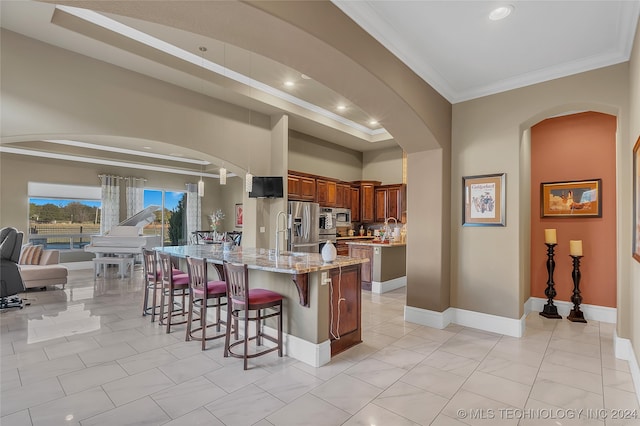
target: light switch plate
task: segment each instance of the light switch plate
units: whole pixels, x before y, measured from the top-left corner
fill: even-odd
[[[264,233],[266,229],[264,228],[266,227],[262,226],[260,228],[260,233]]]

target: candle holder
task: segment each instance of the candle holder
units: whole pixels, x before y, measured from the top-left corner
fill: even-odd
[[[580,306],[582,299],[580,293],[579,284],[581,276],[580,269],[580,258],[583,256],[575,256],[571,255],[573,262],[573,267],[572,276],[574,285],[573,294],[571,300],[574,306],[567,318],[569,321],[575,322],[588,323],[584,318],[584,313],[580,310]]]
[[[546,304],[544,306],[543,311],[538,314],[544,317],[554,319],[559,319],[563,318],[558,313],[557,308],[554,304],[553,300],[557,293],[556,292],[554,287],[553,274],[555,268],[554,253],[555,244],[545,243],[547,247],[547,254],[548,258],[546,263],[548,274],[547,288],[545,290],[545,294],[548,299]]]

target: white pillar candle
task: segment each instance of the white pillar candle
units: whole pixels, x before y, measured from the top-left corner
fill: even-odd
[[[573,256],[582,256],[583,254],[582,244],[582,240],[570,240],[570,255]]]
[[[548,244],[557,244],[557,240],[556,229],[546,229],[544,230],[545,236],[545,243]]]

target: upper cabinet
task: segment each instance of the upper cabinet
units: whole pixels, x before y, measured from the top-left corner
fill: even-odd
[[[292,201],[315,201],[316,195],[316,179],[312,177],[290,172],[288,175],[288,199]]]
[[[396,218],[400,222],[404,222],[404,217],[403,215],[406,210],[406,184],[398,184],[396,185],[389,185],[377,186],[375,189],[375,222],[384,222],[387,218],[392,217]]]
[[[360,222],[367,223],[375,222],[375,190],[376,186],[380,185],[380,181],[360,181],[353,183],[359,185],[360,205]]]
[[[319,178],[316,178],[316,200],[321,206],[328,207],[336,207],[337,195],[337,184],[335,181],[331,181]]]
[[[406,184],[382,185],[380,181],[363,181],[345,182],[326,177],[313,175],[300,172],[288,171],[288,198],[292,201],[307,201],[316,202],[324,207],[349,208],[351,212],[351,221],[359,223],[380,223],[393,216],[400,222],[405,222],[406,202]]]

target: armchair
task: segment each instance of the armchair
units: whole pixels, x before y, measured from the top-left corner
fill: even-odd
[[[20,272],[18,264],[24,234],[11,227],[0,228],[0,309],[4,309],[16,307],[21,309],[23,306],[22,299],[16,295],[26,290]]]

